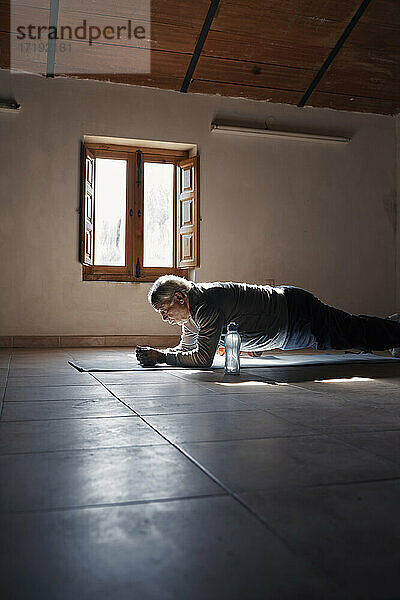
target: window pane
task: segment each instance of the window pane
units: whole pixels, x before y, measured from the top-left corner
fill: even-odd
[[[173,200],[174,164],[167,164],[144,162],[144,248],[143,267],[172,267],[174,263],[173,258]]]
[[[94,252],[94,265],[125,266],[125,240],[126,218],[126,176],[127,160],[96,158],[95,203],[95,229]]]

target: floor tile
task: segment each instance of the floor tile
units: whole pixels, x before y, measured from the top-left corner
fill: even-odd
[[[15,597],[30,600],[34,598],[71,598],[104,600],[111,597],[120,600],[172,600],[183,599],[200,600],[215,598],[222,600],[305,598],[312,600],[338,598],[337,592],[325,577],[316,573],[303,557],[295,555],[251,514],[231,498],[220,497],[173,501],[138,505],[57,511],[47,513],[10,515],[0,518],[0,527],[3,532],[0,550],[1,585],[4,599],[9,600],[11,592]]]
[[[0,454],[8,454],[26,452],[37,452],[79,449],[87,449],[99,447],[117,447],[162,444],[166,441],[136,416],[128,417],[95,418],[81,419],[73,419],[46,421],[0,422]]]
[[[1,421],[19,421],[80,418],[98,417],[133,416],[133,412],[117,399],[111,397],[107,399],[86,399],[47,401],[15,402],[5,402],[1,416]]]
[[[326,402],[314,403],[314,406],[275,407],[271,409],[272,413],[288,420],[325,433],[368,431],[393,429],[400,428],[400,413],[398,404],[371,404],[367,402],[360,402],[354,403],[349,402]]]
[[[215,483],[178,450],[168,445],[161,446],[81,450],[74,451],[7,455],[0,456],[0,511],[29,511],[65,507],[162,499],[225,493],[223,489]]]
[[[180,445],[186,452],[232,490],[237,491],[309,485],[339,483],[400,476],[399,466],[359,449],[332,439],[327,436],[308,436],[301,437],[198,443],[185,443]]]
[[[24,401],[63,400],[75,399],[100,398],[113,398],[112,394],[102,385],[92,386],[82,386],[71,385],[67,386],[30,387],[7,388],[4,400],[9,402]]]
[[[174,383],[177,379],[172,375],[163,371],[143,371],[145,372],[137,371],[126,371],[124,372],[94,372],[93,375],[100,381],[106,384],[121,385],[132,385],[152,383],[154,384],[165,383]]]
[[[203,395],[167,397],[158,396],[153,398],[124,398],[124,403],[131,407],[141,415],[148,415],[184,413],[195,413],[223,411],[234,411],[249,410],[249,406],[240,401],[224,395]]]
[[[208,441],[244,439],[298,435],[304,432],[304,427],[292,424],[270,414],[260,411],[240,411],[226,412],[219,412],[192,414],[160,415],[146,417],[146,420],[170,440],[176,442]]]
[[[400,528],[398,519],[392,519],[387,516],[397,514],[400,501],[400,481],[384,482],[296,489],[279,489],[274,491],[246,493],[242,496],[268,523],[275,530],[303,555],[319,566],[342,587],[347,591],[346,598],[361,598],[371,600],[392,600],[398,597],[400,586]]]
[[[108,384],[107,387],[114,394],[119,398],[136,396],[134,397],[146,397],[161,396],[165,397],[169,396],[188,395],[211,394],[212,392],[205,388],[199,385],[177,381],[177,383],[158,383],[120,385]]]
[[[76,371],[72,366],[68,366],[66,367],[53,367],[49,368],[43,367],[14,367],[10,369],[9,375],[10,379],[14,378],[27,377],[46,377],[50,375],[53,376],[57,376],[70,375]]]
[[[270,386],[264,390],[254,393],[230,393],[229,397],[239,400],[247,405],[249,409],[272,410],[278,408],[285,408],[289,410],[292,408],[300,407],[313,409],[316,406],[342,406],[346,404],[345,400],[334,397],[328,397],[324,394],[320,393],[310,393],[309,391],[294,387],[289,384],[284,386]]]
[[[170,373],[176,377],[176,378],[195,383],[207,383],[222,382],[235,384],[241,382],[259,380],[260,378],[247,372],[242,370],[239,375],[229,375],[225,373],[223,369],[214,369],[210,370],[198,369],[178,369]]]
[[[396,430],[392,431],[381,431],[362,433],[350,433],[352,434],[338,433],[335,437],[355,446],[361,448],[374,454],[388,459],[397,463],[400,463],[400,430]]]
[[[76,374],[61,375],[57,376],[50,375],[46,376],[24,377],[13,377],[9,378],[7,388],[12,389],[19,387],[36,387],[63,386],[95,386],[100,384],[89,373],[80,373],[76,372]]]

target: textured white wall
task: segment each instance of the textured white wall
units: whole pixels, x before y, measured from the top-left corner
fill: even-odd
[[[23,110],[18,115],[0,114],[1,272],[0,334],[5,335],[79,334],[83,335],[172,333],[177,330],[162,323],[145,300],[149,284],[82,282],[78,253],[79,155],[83,134],[176,141],[198,144],[201,160],[201,267],[196,274],[196,280],[232,280],[262,283],[266,278],[307,288],[327,302],[355,312],[385,315],[395,310],[396,213],[395,209],[396,153],[395,118],[297,107],[236,99],[187,94],[97,82],[15,75],[10,80],[0,71],[0,97],[8,94],[10,85]],[[210,135],[210,122],[216,118],[229,118],[259,124],[270,118],[273,127],[352,135],[352,143],[341,146],[239,137]]]

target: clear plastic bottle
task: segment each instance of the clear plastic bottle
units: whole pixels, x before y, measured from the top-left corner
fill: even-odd
[[[230,322],[227,328],[227,333],[225,337],[225,373],[233,375],[240,375],[240,350],[241,340],[238,331],[236,323]]]

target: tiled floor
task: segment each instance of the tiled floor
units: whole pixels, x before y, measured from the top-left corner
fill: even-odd
[[[0,351],[0,391],[3,401],[0,424],[0,596],[2,600],[235,600],[392,599],[400,597],[400,367],[396,365],[373,365],[262,369],[250,369],[233,383],[220,372],[170,370],[81,374],[67,364],[69,358],[126,356],[132,349],[104,349]],[[325,379],[353,376],[360,379],[330,382]]]

